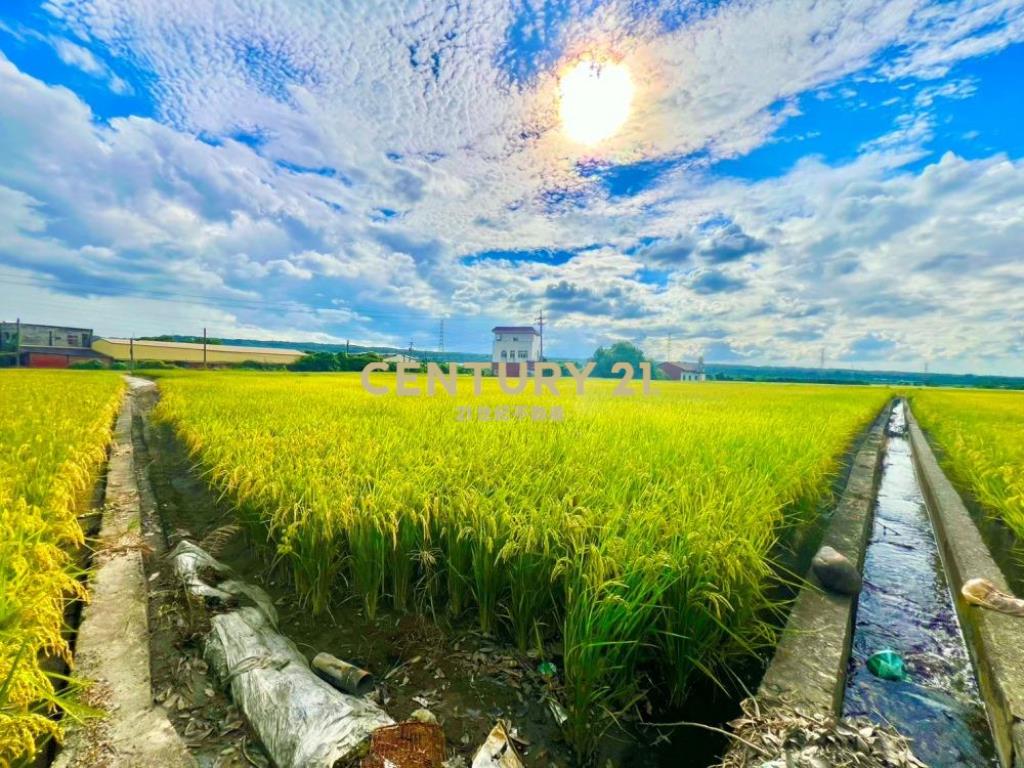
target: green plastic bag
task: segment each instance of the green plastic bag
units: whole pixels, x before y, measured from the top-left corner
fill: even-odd
[[[538,667],[538,671],[543,677],[548,678],[553,677],[557,672],[557,667],[552,663],[548,661],[543,661]]]
[[[904,660],[895,650],[885,649],[872,654],[867,661],[867,667],[870,672],[881,679],[892,681],[902,681],[907,680],[908,676]]]

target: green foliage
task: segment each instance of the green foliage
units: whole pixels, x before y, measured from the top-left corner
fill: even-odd
[[[341,352],[337,353],[327,352],[314,352],[306,354],[296,362],[288,366],[290,370],[302,372],[331,372],[360,371],[369,363],[382,361],[381,356],[371,353],[363,353],[351,355]]]
[[[136,369],[159,370],[168,370],[175,369],[177,366],[165,361],[159,360],[141,360],[136,362],[134,366]]]
[[[231,367],[243,370],[278,371],[287,370],[287,366],[282,364],[267,363],[251,360],[247,360]]]
[[[103,370],[107,368],[99,359],[90,359],[88,360],[80,361],[73,363],[69,366],[70,369],[79,370]]]
[[[12,332],[10,337],[7,341],[0,337],[0,351],[15,352],[18,348],[19,332]]]
[[[624,341],[619,341],[608,348],[600,347],[594,352],[593,359],[595,363],[595,367],[591,375],[598,378],[620,378],[622,374],[612,372],[613,365],[620,362],[631,364],[638,379],[640,375],[640,362],[649,362],[640,349],[631,343]]]

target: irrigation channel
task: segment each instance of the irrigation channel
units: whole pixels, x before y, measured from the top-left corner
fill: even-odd
[[[874,521],[863,568],[864,588],[858,600],[853,644],[843,710],[844,716],[865,716],[882,723],[890,723],[913,741],[915,755],[933,768],[976,767],[998,764],[991,732],[946,577],[926,503],[915,469],[903,401],[894,406],[888,427],[884,464],[874,508]],[[896,651],[906,662],[906,677],[902,680],[883,680],[873,675],[866,666],[869,655],[884,649]]]

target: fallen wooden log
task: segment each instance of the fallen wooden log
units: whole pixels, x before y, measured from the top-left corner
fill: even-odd
[[[211,668],[230,690],[232,698],[251,724],[274,763],[280,768],[332,768],[340,761],[350,758],[363,741],[378,727],[391,725],[395,722],[373,702],[340,692],[315,675],[302,654],[291,641],[277,633],[259,610],[251,606],[213,616],[205,648],[205,657]]]

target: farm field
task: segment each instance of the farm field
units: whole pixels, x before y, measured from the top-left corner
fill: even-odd
[[[472,617],[484,631],[508,635],[523,649],[540,647],[543,639],[560,636],[564,650],[559,662],[569,741],[580,754],[589,754],[619,712],[627,710],[649,690],[681,702],[696,675],[722,676],[730,659],[772,641],[764,615],[773,581],[771,557],[784,526],[813,512],[827,495],[854,436],[877,414],[890,395],[884,389],[822,386],[660,383],[651,397],[614,397],[611,382],[590,381],[585,396],[565,393],[559,398],[503,394],[491,379],[477,398],[468,379],[457,398],[372,396],[362,390],[358,375],[201,374],[177,372],[159,377],[162,397],[155,416],[173,428],[192,453],[209,485],[236,505],[241,519],[272,542],[279,562],[290,572],[298,598],[319,612],[354,592],[372,615],[381,601],[405,610],[447,610],[451,615]],[[522,419],[466,423],[456,420],[456,407],[562,406],[562,421]],[[394,384],[383,374],[375,382]]]
[[[1002,518],[1016,534],[1019,540],[1024,541],[1024,393],[1015,391],[940,390],[921,390],[912,396],[913,409],[921,424],[942,451],[944,467],[953,480],[969,490],[990,513]]]
[[[63,635],[65,607],[70,599],[86,596],[77,579],[71,552],[85,540],[77,515],[102,465],[123,386],[121,377],[108,373],[33,371],[0,371],[0,543],[0,765],[32,756],[44,738],[59,737],[62,728],[50,717],[66,703],[56,693],[52,679],[39,665],[44,657],[58,657],[70,662],[70,653]]]

